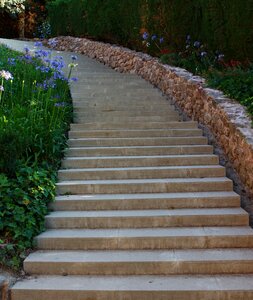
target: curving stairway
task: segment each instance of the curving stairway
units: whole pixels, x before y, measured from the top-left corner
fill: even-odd
[[[28,276],[12,288],[12,300],[185,300],[209,300],[214,299],[253,300],[253,231],[248,225],[248,214],[240,208],[240,197],[233,192],[233,184],[226,176],[226,172],[196,123],[192,121],[183,122],[174,107],[152,86],[135,75],[118,73],[84,56],[79,56],[78,83],[72,87],[75,121],[69,133],[69,145],[59,173],[58,195],[52,206],[52,211],[46,218],[46,231],[37,237],[37,251],[29,255],[24,264],[24,269]]]

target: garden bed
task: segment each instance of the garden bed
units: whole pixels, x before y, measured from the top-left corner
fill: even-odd
[[[1,154],[0,161],[0,255],[1,265],[18,271],[23,260],[34,245],[33,238],[44,230],[44,217],[48,212],[48,203],[54,200],[56,176],[66,144],[68,128],[72,118],[72,104],[69,91],[68,80],[62,71],[64,65],[63,58],[59,56],[52,56],[52,52],[41,49],[41,43],[37,43],[33,55],[29,48],[24,48],[24,53],[15,52],[0,44],[0,150]]]

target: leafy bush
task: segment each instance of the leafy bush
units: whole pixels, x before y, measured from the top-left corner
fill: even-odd
[[[21,161],[16,168],[16,179],[11,179],[2,173],[0,176],[0,230],[2,242],[4,244],[0,250],[0,261],[9,267],[16,268],[20,266],[21,260],[25,257],[26,249],[33,247],[33,237],[35,236],[44,230],[44,215],[48,212],[47,205],[49,202],[53,201],[55,188],[56,172],[50,168],[46,163],[39,167],[35,164],[30,166]]]
[[[74,66],[74,56],[67,79],[61,70],[65,65],[61,56],[52,57],[50,51],[46,51],[40,48],[41,43],[36,43],[35,57],[32,56],[28,47],[23,54],[11,50],[0,45],[0,180],[0,262],[14,268],[19,267],[26,252],[33,244],[33,238],[44,229],[44,217],[47,212],[47,204],[54,199],[56,172],[59,166],[66,143],[66,135],[72,116],[72,106],[69,92],[68,81],[76,79],[71,77],[71,72]]]
[[[206,75],[208,81],[208,85],[221,90],[227,95],[231,98],[236,100],[246,107],[249,113],[253,116],[253,65],[248,68],[238,67],[233,68],[229,67],[222,70],[210,70]]]

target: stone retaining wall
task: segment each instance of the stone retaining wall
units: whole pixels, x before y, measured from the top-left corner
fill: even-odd
[[[161,64],[157,59],[145,54],[133,51],[122,47],[89,40],[83,38],[63,37],[58,37],[55,49],[71,51],[84,54],[90,57],[98,60],[121,72],[128,72],[137,74],[159,88],[163,93],[169,97],[191,118],[202,123],[209,128],[214,135],[218,143],[224,151],[230,161],[250,194],[253,195],[253,130],[251,127],[251,121],[243,107],[234,101],[226,98],[222,92],[204,87],[204,79],[193,75],[185,70]]]

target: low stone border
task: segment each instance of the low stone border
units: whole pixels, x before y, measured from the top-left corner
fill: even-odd
[[[195,76],[183,69],[161,64],[157,59],[145,54],[133,51],[126,48],[100,42],[92,41],[84,38],[64,37],[55,38],[57,44],[54,49],[65,51],[71,51],[83,54],[102,62],[119,71],[137,74],[157,87],[166,95],[171,99],[191,118],[207,126],[213,134],[219,144],[237,172],[242,182],[248,190],[248,192],[253,196],[253,130],[251,127],[251,121],[246,112],[245,108],[233,100],[226,98],[222,92],[204,87],[205,82],[203,78]]]

